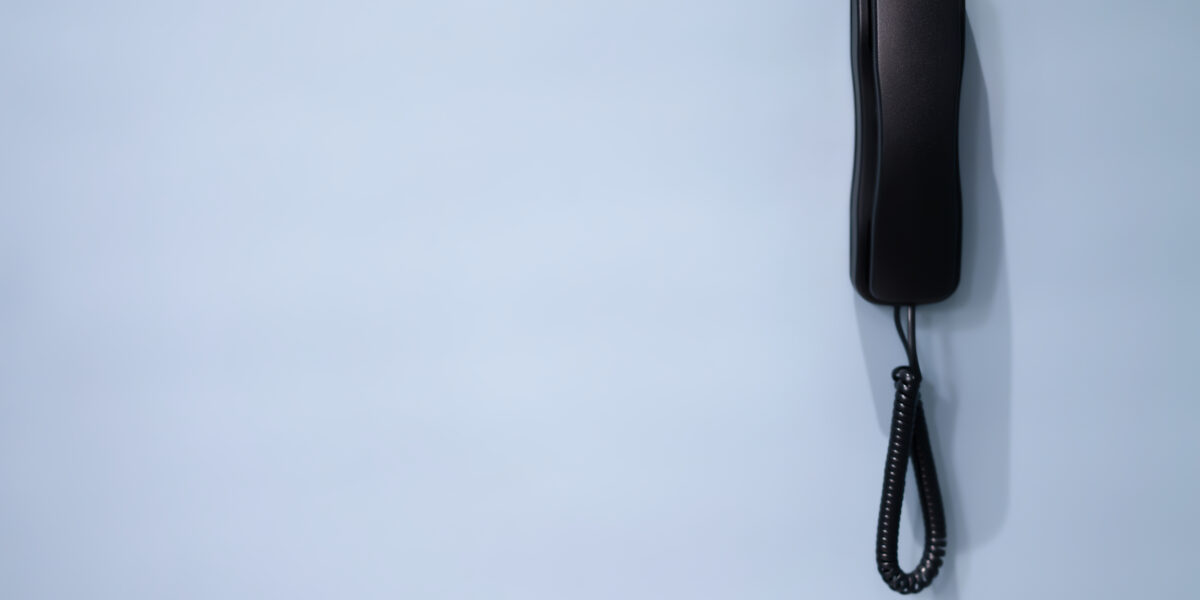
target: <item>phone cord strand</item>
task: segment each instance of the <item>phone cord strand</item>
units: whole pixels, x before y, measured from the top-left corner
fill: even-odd
[[[908,365],[897,367],[892,373],[896,391],[877,530],[876,555],[879,572],[891,589],[902,594],[916,593],[928,586],[937,574],[943,562],[947,540],[944,510],[923,409],[919,393],[921,374],[917,355],[915,331],[915,306],[907,306],[907,334],[901,322],[901,307],[896,305],[894,315],[895,325],[908,355]],[[922,559],[914,571],[908,574],[899,566],[897,554],[900,520],[908,463],[911,457],[924,523],[925,543]]]

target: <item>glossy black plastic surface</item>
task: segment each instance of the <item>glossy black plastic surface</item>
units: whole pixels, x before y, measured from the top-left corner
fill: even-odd
[[[858,293],[871,302],[899,305],[925,304],[945,299],[958,287],[961,258],[961,191],[958,162],[958,113],[962,74],[965,17],[964,0],[852,0],[852,57],[856,103],[856,146],[851,219],[851,276]]]

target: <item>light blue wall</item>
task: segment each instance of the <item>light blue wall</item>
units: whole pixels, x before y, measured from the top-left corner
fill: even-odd
[[[307,2],[4,2],[0,15],[0,598],[199,599],[746,600],[891,597],[873,570],[873,539],[890,398],[888,371],[903,359],[886,311],[858,301],[847,278],[848,199],[853,127],[846,0]],[[1199,279],[1200,9],[1194,1],[969,0],[970,26],[962,133],[967,238],[964,287],[950,302],[922,311],[920,335],[929,409],[950,512],[951,560],[930,598],[1184,598],[1194,587],[1200,535],[1200,377],[1196,376]],[[904,550],[911,565],[918,535],[910,512]]]

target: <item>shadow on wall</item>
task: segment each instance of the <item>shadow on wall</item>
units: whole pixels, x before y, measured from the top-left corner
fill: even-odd
[[[1009,510],[1012,358],[1011,310],[1005,257],[1002,210],[994,168],[988,96],[973,26],[968,21],[961,106],[960,154],[964,201],[962,279],[958,291],[946,302],[918,308],[918,338],[925,381],[921,387],[946,507],[949,542],[947,564],[931,589],[939,597],[958,597],[958,572],[970,550],[984,545],[999,533]],[[903,361],[903,349],[892,324],[891,307],[873,305],[857,298],[856,314],[865,361],[879,423],[880,477],[894,392],[889,372]],[[911,533],[911,543],[901,545],[902,565],[910,569],[917,563],[923,532],[910,469],[904,512],[905,529]]]

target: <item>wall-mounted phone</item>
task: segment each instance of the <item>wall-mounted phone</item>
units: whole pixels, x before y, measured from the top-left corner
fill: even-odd
[[[916,350],[915,305],[943,301],[958,288],[961,258],[962,202],[958,160],[958,114],[963,62],[965,18],[964,0],[852,0],[852,65],[856,104],[856,146],[851,208],[851,278],[858,293],[870,302],[894,306],[895,325],[906,350],[909,363],[892,371],[896,392],[879,517],[876,556],[880,573],[893,591],[914,594],[929,585],[942,565],[947,540],[944,512],[919,392],[921,374]],[[914,570],[906,573],[897,562],[899,521],[909,460],[913,465],[925,527],[925,544],[922,559]]]

